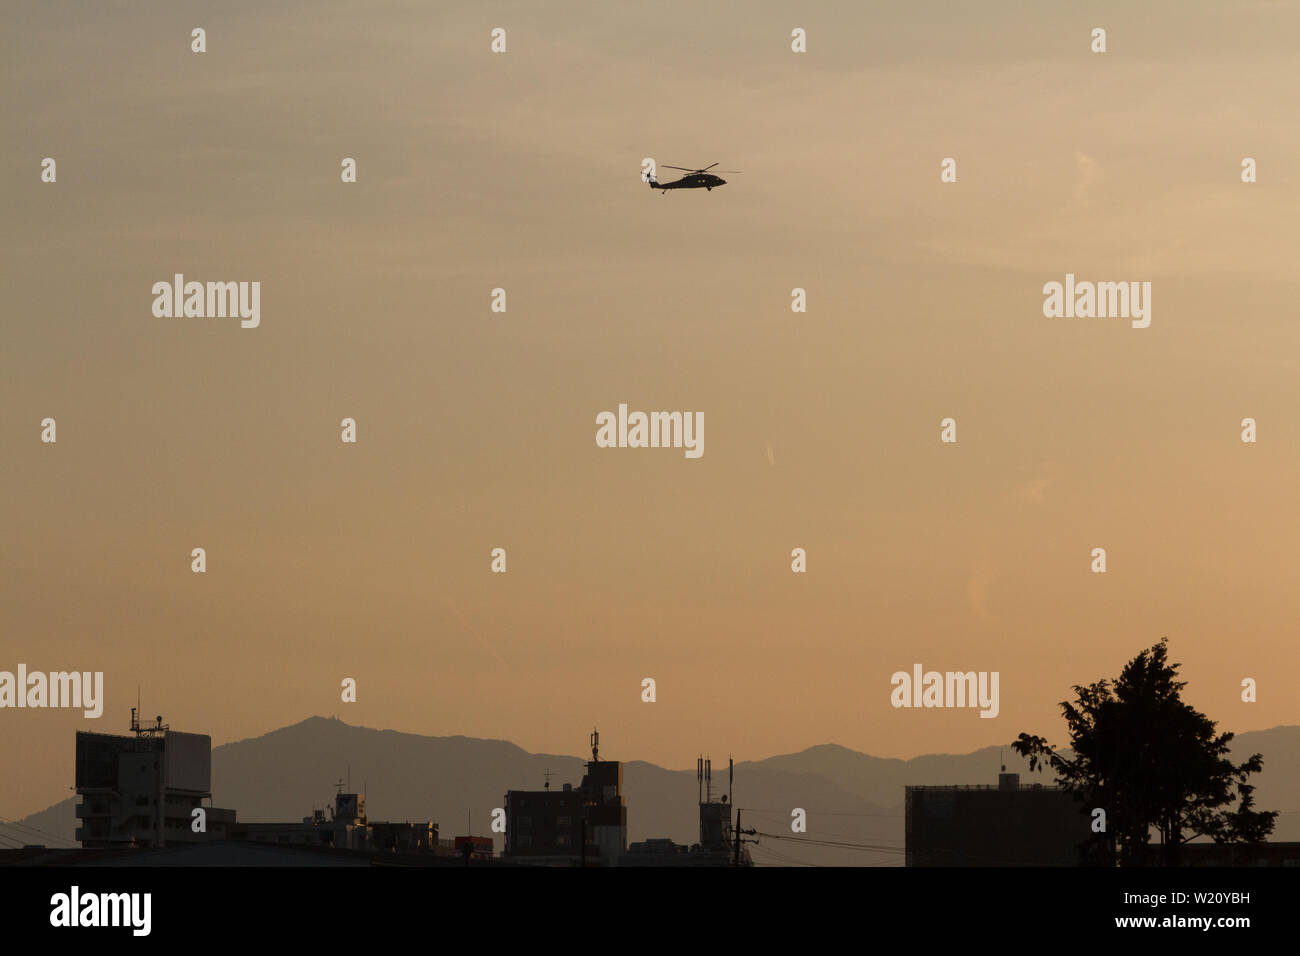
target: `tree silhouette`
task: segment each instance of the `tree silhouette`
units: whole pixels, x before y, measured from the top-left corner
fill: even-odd
[[[1179,664],[1167,664],[1166,638],[1129,661],[1113,684],[1104,679],[1087,686],[1074,685],[1077,701],[1060,703],[1069,731],[1073,760],[1060,755],[1044,738],[1021,733],[1012,748],[1029,759],[1031,771],[1045,765],[1055,771],[1063,786],[1088,807],[1106,809],[1107,828],[1080,845],[1084,862],[1106,865],[1181,865],[1181,846],[1196,836],[1208,836],[1218,843],[1259,844],[1272,832],[1277,812],[1254,810],[1253,786],[1246,777],[1262,770],[1262,757],[1258,752],[1237,767],[1226,756],[1233,733],[1215,734],[1216,723],[1179,699],[1186,682],[1175,681]],[[1152,829],[1160,836],[1161,854],[1156,858],[1149,843]],[[1233,811],[1234,791],[1240,802]]]

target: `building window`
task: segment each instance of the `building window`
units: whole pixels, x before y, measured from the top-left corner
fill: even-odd
[[[557,818],[557,828],[568,828],[572,826],[572,816],[562,816]]]
[[[558,846],[566,847],[572,845],[572,837],[569,835],[559,835],[556,842]]]
[[[531,817],[527,816],[517,816],[515,823],[518,828],[531,828]]]
[[[530,835],[521,835],[516,838],[516,845],[520,848],[530,848],[532,843]]]

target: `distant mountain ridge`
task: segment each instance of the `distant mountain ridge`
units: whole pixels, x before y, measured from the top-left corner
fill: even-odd
[[[213,805],[234,808],[243,821],[297,821],[331,802],[336,781],[350,773],[352,790],[366,793],[368,816],[374,820],[431,820],[439,823],[442,837],[488,833],[490,810],[501,806],[507,789],[541,789],[545,770],[552,771],[553,788],[581,781],[586,758],[530,753],[507,741],[456,736],[435,737],[355,726],[334,718],[313,717],[262,735],[213,748]],[[963,755],[925,755],[905,760],[873,757],[831,743],[793,753],[735,764],[735,801],[743,815],[742,823],[768,835],[753,852],[758,863],[808,863],[902,865],[904,787],[908,785],[995,784],[1001,761],[1025,783],[1053,781],[1046,772],[1028,773],[1027,764],[1007,746],[991,746]],[[695,770],[668,770],[643,761],[624,760],[624,788],[628,806],[629,842],[664,836],[686,845],[698,841],[697,786]],[[1272,840],[1300,840],[1300,725],[1240,733],[1233,741],[1234,758],[1262,752],[1265,766],[1256,795],[1258,808],[1282,811]],[[57,838],[73,840],[75,796],[18,822]],[[809,846],[796,843],[790,830],[791,810],[797,807],[807,811],[808,837],[874,848]],[[0,825],[0,833],[23,842],[39,842],[37,836]],[[725,768],[715,779],[715,794],[725,787]],[[624,757],[611,749],[610,759]]]

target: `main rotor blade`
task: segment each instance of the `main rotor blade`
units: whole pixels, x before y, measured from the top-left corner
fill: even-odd
[[[702,169],[692,169],[665,164],[660,164],[660,168],[665,168],[678,170],[692,174],[704,173],[712,169],[719,164],[715,163],[710,166]],[[742,172],[735,170],[716,170],[715,173],[737,173]]]

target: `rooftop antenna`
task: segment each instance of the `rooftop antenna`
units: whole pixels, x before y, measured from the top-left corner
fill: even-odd
[[[168,731],[169,727],[163,724],[161,715],[157,715],[155,725],[141,726],[140,719],[142,711],[140,703],[140,693],[138,684],[137,693],[137,707],[132,709],[131,732],[139,736],[154,737]]]
[[[732,793],[734,782],[734,760],[730,754],[729,757],[729,773],[728,800],[729,804],[733,802]]]
[[[706,802],[712,802],[711,793],[711,760],[705,757],[705,786]]]
[[[697,780],[698,802],[702,804],[704,802],[703,797],[703,756],[697,756]]]
[[[591,746],[592,748],[593,762],[598,762],[599,758],[598,753],[599,733],[594,727],[590,738]]]
[[[1000,749],[1000,754],[1001,772],[1005,773],[1007,768],[1003,759],[1003,749]]]
[[[544,770],[544,779],[545,777],[544,788],[545,790],[549,790],[550,783],[550,779],[552,775],[552,771],[548,768]]]

